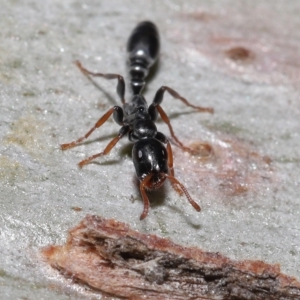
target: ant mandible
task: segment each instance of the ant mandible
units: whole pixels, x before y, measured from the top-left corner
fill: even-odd
[[[140,182],[140,190],[144,204],[144,208],[139,220],[142,220],[147,216],[150,205],[146,190],[155,190],[162,186],[165,180],[169,179],[174,189],[181,195],[184,193],[190,203],[196,211],[201,211],[200,207],[192,198],[184,186],[174,177],[173,158],[172,149],[169,141],[162,132],[158,132],[155,123],[159,113],[161,118],[167,125],[173,139],[182,150],[187,151],[191,150],[182,144],[175,135],[168,117],[161,106],[164,94],[166,91],[173,97],[180,100],[186,105],[199,111],[213,113],[213,109],[195,106],[191,104],[174,90],[166,86],[162,86],[157,92],[152,103],[149,107],[141,93],[145,85],[145,78],[147,77],[150,67],[157,61],[160,46],[158,30],[152,22],[145,21],[138,24],[131,34],[127,44],[128,60],[131,90],[133,95],[130,102],[126,103],[124,98],[125,94],[125,83],[123,77],[117,74],[101,73],[96,73],[89,71],[83,67],[79,61],[76,61],[77,66],[86,76],[102,77],[109,80],[113,79],[117,79],[117,93],[124,107],[115,106],[108,110],[84,136],[73,142],[61,145],[61,149],[64,150],[74,147],[90,136],[93,131],[103,125],[112,114],[116,123],[122,126],[118,135],[109,142],[104,151],[87,158],[80,162],[78,166],[82,167],[98,157],[108,154],[121,138],[127,134],[130,141],[134,143],[132,150],[132,157],[136,172],[137,177]]]

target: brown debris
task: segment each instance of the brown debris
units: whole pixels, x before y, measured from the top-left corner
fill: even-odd
[[[229,58],[234,61],[248,61],[254,58],[254,55],[251,50],[248,49],[244,47],[238,46],[234,47],[233,47],[228,50],[225,51],[225,53],[228,57]]]
[[[114,296],[131,299],[213,299],[240,300],[247,299],[256,300],[260,299],[279,300],[300,299],[300,283],[294,278],[281,274],[279,265],[270,265],[260,261],[244,261],[238,262],[232,261],[218,253],[205,252],[197,248],[190,248],[177,245],[169,240],[160,238],[154,235],[146,235],[130,229],[128,225],[111,219],[107,219],[97,216],[87,215],[80,224],[69,232],[67,243],[63,246],[50,246],[42,250],[43,254],[51,265],[62,272],[63,274],[88,285],[94,289]]]
[[[170,28],[171,36],[176,43],[180,43],[184,48],[181,52],[180,60],[188,62],[200,68],[206,68],[208,63],[210,68],[243,81],[257,83],[265,83],[273,85],[282,84],[295,84],[298,88],[300,80],[299,55],[299,46],[295,39],[291,39],[289,35],[285,34],[286,26],[280,26],[276,10],[266,9],[263,20],[259,21],[256,18],[250,17],[249,9],[237,11],[233,8],[228,10],[225,14],[212,10],[197,10],[191,13],[180,13],[179,15],[182,20],[181,24]],[[255,16],[255,10],[252,4],[251,11]]]

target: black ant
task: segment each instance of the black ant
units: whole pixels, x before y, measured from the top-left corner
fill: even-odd
[[[175,98],[180,100],[187,105],[199,111],[213,113],[213,109],[194,106],[172,89],[166,86],[162,86],[157,92],[152,103],[149,107],[141,93],[145,85],[145,78],[147,77],[150,67],[157,61],[160,46],[158,30],[152,22],[145,21],[138,24],[131,34],[127,44],[128,60],[131,88],[133,95],[130,102],[126,103],[124,99],[125,93],[125,83],[123,77],[117,74],[107,74],[91,72],[84,68],[79,61],[76,61],[77,66],[85,75],[89,75],[97,77],[102,77],[109,80],[114,79],[118,79],[117,89],[117,93],[124,107],[115,106],[108,110],[85,135],[77,140],[70,143],[61,145],[61,149],[64,150],[74,147],[90,136],[93,131],[103,125],[112,114],[116,123],[122,126],[117,137],[112,139],[103,152],[94,155],[80,162],[78,166],[82,167],[98,157],[108,154],[121,138],[127,134],[130,141],[134,143],[132,151],[132,157],[137,176],[140,182],[140,190],[144,204],[143,212],[140,217],[141,220],[147,216],[150,204],[145,190],[151,190],[158,189],[164,182],[166,178],[170,180],[173,187],[180,195],[185,194],[189,202],[197,211],[201,210],[200,206],[193,200],[186,189],[174,176],[172,148],[168,139],[162,133],[157,130],[155,122],[159,113],[161,118],[168,126],[172,137],[181,149],[187,152],[191,150],[180,142],[174,133],[168,117],[160,105],[161,105],[165,91]]]

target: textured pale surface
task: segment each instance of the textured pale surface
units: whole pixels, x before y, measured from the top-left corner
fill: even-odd
[[[0,289],[2,299],[26,298],[31,299],[64,299],[77,297],[66,286],[72,286],[40,262],[38,251],[40,247],[64,242],[68,229],[76,224],[89,212],[129,223],[134,229],[167,237],[182,244],[196,245],[207,251],[218,251],[234,259],[259,259],[271,263],[280,263],[282,272],[300,278],[299,264],[300,250],[299,164],[300,152],[299,94],[300,84],[300,4],[296,1],[273,1],[266,4],[255,1],[187,1],[118,1],[2,1],[0,15],[0,139]],[[196,213],[183,196],[179,197],[168,184],[159,192],[152,194],[152,208],[147,219],[139,221],[142,205],[135,179],[128,141],[124,139],[108,157],[78,171],[77,163],[86,156],[102,150],[118,130],[118,126],[110,121],[91,137],[90,142],[66,152],[59,150],[59,144],[71,141],[85,133],[104,112],[117,102],[114,82],[99,81],[100,90],[87,80],[72,63],[77,58],[89,69],[125,74],[125,43],[136,22],[150,18],[158,25],[162,38],[161,62],[159,69],[148,86],[145,95],[150,102],[156,90],[162,85],[169,85],[195,104],[215,107],[215,115],[194,113],[179,102],[167,97],[162,105],[170,116],[176,133],[184,142],[209,141],[220,151],[218,161],[206,164],[175,149],[175,167],[179,178],[202,207],[202,213]],[[241,62],[228,58],[228,50],[236,47],[250,49],[251,55]],[[249,191],[234,196],[229,193],[236,182]],[[236,168],[239,174],[228,183],[219,178]],[[266,167],[259,157],[271,157],[272,164]],[[159,129],[168,135],[167,127],[159,122]],[[60,290],[52,286],[54,282],[62,282]],[[251,151],[259,153],[252,163]],[[226,139],[232,147],[224,150],[228,144],[221,144]],[[78,212],[72,207],[79,207],[83,210]]]

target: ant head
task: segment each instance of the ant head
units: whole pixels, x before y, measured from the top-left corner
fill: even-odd
[[[153,173],[151,177],[151,178],[148,183],[145,187],[146,189],[150,191],[158,189],[163,185],[166,179],[165,173]]]

